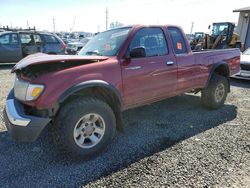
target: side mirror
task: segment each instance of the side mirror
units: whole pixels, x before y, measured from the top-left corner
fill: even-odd
[[[210,24],[208,27],[209,31],[211,27],[211,26]]]
[[[129,54],[131,58],[137,58],[146,57],[146,52],[144,47],[135,47],[137,48],[133,48],[130,52]]]

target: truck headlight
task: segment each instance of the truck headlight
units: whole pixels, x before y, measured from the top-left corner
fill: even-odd
[[[41,94],[44,91],[45,87],[44,85],[40,84],[32,84],[26,81],[16,78],[14,86],[14,93],[16,98],[22,101],[31,101],[37,99]]]
[[[26,98],[25,96],[26,101],[31,101],[36,99],[40,96],[44,89],[45,88],[44,85],[33,84],[29,84],[27,89],[26,92]]]

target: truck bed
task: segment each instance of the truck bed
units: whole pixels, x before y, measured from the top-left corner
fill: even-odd
[[[212,68],[212,65],[219,62],[224,62],[228,64],[229,66],[229,72],[230,76],[238,72],[239,72],[239,66],[238,66],[240,59],[240,50],[237,48],[234,48],[230,49],[208,49],[200,51],[193,51],[193,54],[195,58],[196,65],[203,65],[209,68]]]

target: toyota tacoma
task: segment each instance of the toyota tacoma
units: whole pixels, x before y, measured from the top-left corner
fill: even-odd
[[[123,130],[122,111],[132,108],[155,102],[187,92],[201,92],[201,102],[206,108],[216,109],[222,106],[230,90],[229,77],[240,71],[240,50],[234,49],[192,51],[181,27],[171,25],[155,26],[134,25],[110,30],[98,34],[76,55],[48,55],[40,53],[28,56],[20,61],[13,67],[12,71],[16,76],[14,86],[7,98],[4,113],[7,130],[13,138],[20,141],[35,141],[39,136],[45,127],[49,126],[56,144],[69,154],[84,157],[88,157],[98,154],[111,142],[116,130]]]

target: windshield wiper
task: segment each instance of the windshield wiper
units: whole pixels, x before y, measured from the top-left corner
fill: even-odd
[[[103,55],[96,51],[88,51],[87,50],[86,55],[94,55],[101,56]]]

